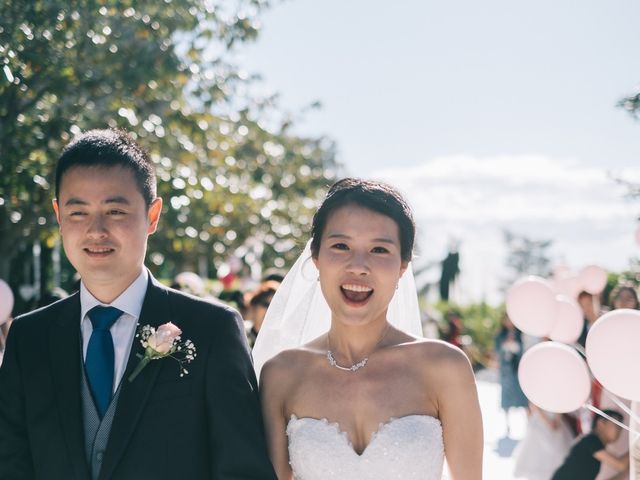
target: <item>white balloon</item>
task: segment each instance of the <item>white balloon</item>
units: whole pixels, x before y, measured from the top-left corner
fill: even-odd
[[[546,337],[551,330],[556,316],[557,306],[554,292],[549,283],[541,277],[529,276],[515,282],[507,293],[506,302],[507,313],[515,326],[525,333],[539,337]]]
[[[640,402],[640,349],[639,345],[640,335],[640,311],[629,309],[617,309],[609,312],[599,318],[589,330],[586,343],[586,352],[587,360],[593,374],[606,389],[621,397]]]
[[[556,342],[542,342],[532,347],[523,354],[519,366],[518,377],[523,391],[530,401],[544,410],[559,413],[571,412],[583,406],[589,397],[591,385],[589,372],[586,363],[574,349],[564,344]]]
[[[576,342],[582,332],[584,323],[583,314],[577,302],[566,296],[558,295],[556,299],[558,305],[556,318],[549,334],[549,338],[555,341],[572,344]]]
[[[10,317],[11,313],[13,309],[14,301],[14,296],[12,291],[8,284],[4,280],[0,279],[0,324],[5,323]]]

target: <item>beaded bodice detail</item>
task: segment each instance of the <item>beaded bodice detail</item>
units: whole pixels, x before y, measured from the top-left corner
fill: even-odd
[[[346,433],[342,431],[337,423],[330,423],[325,419],[320,420],[306,417],[298,418],[293,414],[287,426],[289,456],[295,480],[441,480],[444,458],[444,449],[441,423],[438,419],[425,415],[412,415],[393,418],[379,426],[364,451],[359,455],[354,449]]]

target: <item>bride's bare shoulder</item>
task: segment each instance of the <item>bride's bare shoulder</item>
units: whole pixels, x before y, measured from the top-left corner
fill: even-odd
[[[419,357],[423,360],[425,365],[436,366],[439,368],[452,369],[466,368],[470,365],[468,358],[462,350],[451,344],[440,340],[419,338],[416,338],[406,344],[411,348],[413,354]]]
[[[327,353],[312,342],[308,344],[297,348],[285,350],[279,353],[264,364],[261,373],[261,379],[278,382],[289,381],[300,373],[307,371],[312,364],[317,361],[318,357],[323,356]]]

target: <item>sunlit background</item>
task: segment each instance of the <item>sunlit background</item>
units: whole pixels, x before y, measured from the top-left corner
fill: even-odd
[[[300,132],[324,133],[337,141],[337,159],[351,175],[385,179],[401,188],[411,200],[419,225],[419,266],[442,259],[453,245],[459,244],[461,275],[452,295],[460,302],[485,299],[495,304],[503,300],[501,289],[513,274],[504,270],[507,251],[503,230],[535,240],[552,240],[547,253],[554,264],[566,264],[574,270],[592,262],[614,271],[626,270],[640,248],[634,238],[640,204],[625,197],[630,190],[614,180],[640,181],[640,125],[617,103],[638,89],[640,65],[636,60],[640,34],[636,21],[640,14],[640,4],[634,1],[562,3],[550,1],[531,2],[487,1],[430,2],[416,1],[389,2],[296,0],[280,3],[263,15],[260,39],[239,51],[239,63],[250,72],[262,73],[261,93],[279,92],[283,105],[296,112],[318,100],[322,108],[306,113],[297,125]],[[424,281],[436,280],[439,271],[426,271]]]

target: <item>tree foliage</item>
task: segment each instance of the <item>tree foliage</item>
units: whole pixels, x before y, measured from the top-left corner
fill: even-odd
[[[470,359],[475,369],[490,367],[493,354],[494,337],[499,328],[504,311],[504,305],[494,307],[484,302],[462,305],[441,301],[434,305],[442,319],[450,311],[456,312],[462,320],[463,328],[462,335],[463,349]]]
[[[622,108],[628,112],[635,120],[640,120],[640,90],[628,96],[623,98],[618,102],[618,106]]]
[[[150,151],[159,171],[159,192],[165,201],[161,230],[150,239],[150,266],[166,276],[182,268],[195,268],[204,258],[210,271],[231,255],[282,267],[298,253],[292,250],[309,224],[313,210],[336,171],[333,143],[324,138],[304,138],[293,133],[291,122],[273,97],[259,98],[250,94],[254,79],[232,64],[229,54],[239,44],[256,38],[260,14],[267,5],[263,0],[135,0],[99,2],[79,0],[69,2],[3,0],[0,18],[0,247],[0,278],[8,276],[7,262],[16,254],[19,245],[40,238],[50,244],[57,234],[50,205],[53,194],[55,160],[72,135],[90,128],[119,127],[129,130]]]

